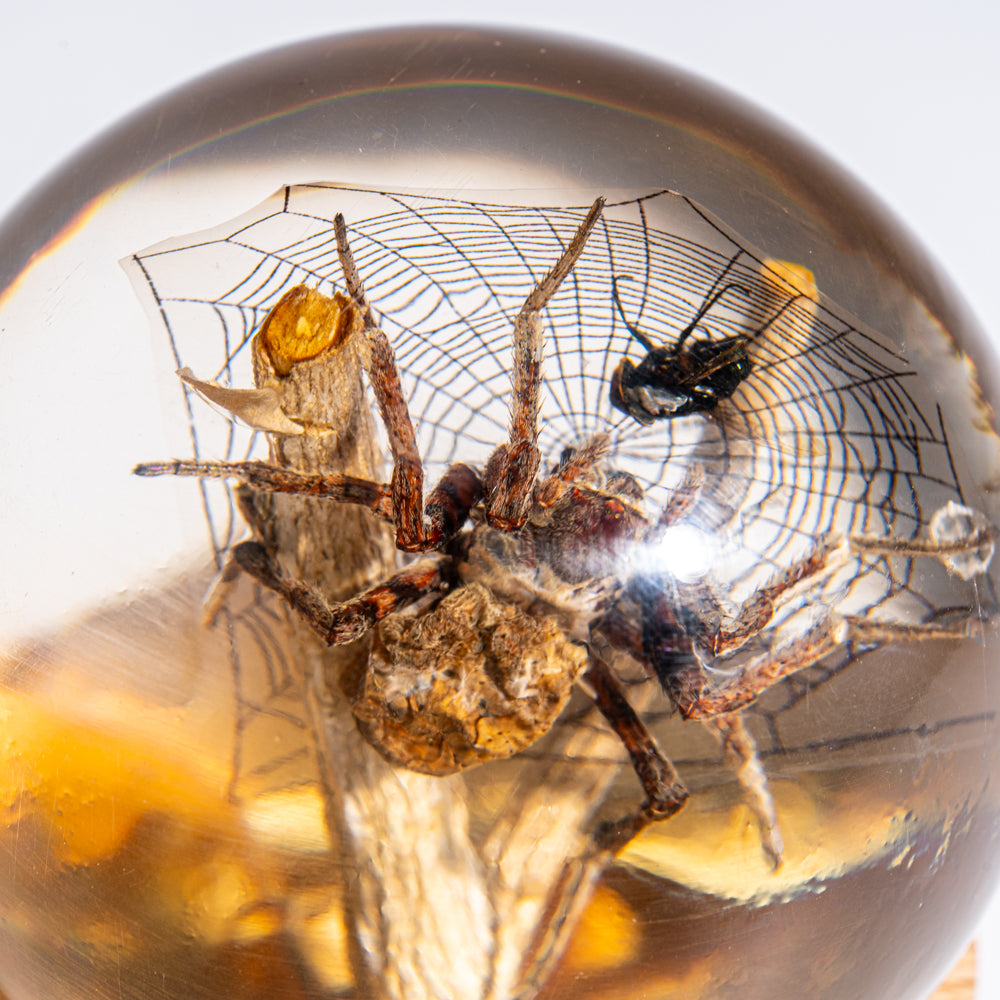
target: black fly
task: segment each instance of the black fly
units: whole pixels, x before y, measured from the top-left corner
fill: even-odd
[[[627,330],[648,352],[637,366],[624,357],[619,363],[611,379],[610,396],[613,406],[647,426],[657,420],[713,411],[721,401],[729,398],[749,375],[753,367],[748,351],[748,341],[744,336],[729,337],[716,341],[691,339],[698,325],[709,311],[727,292],[737,291],[749,297],[749,289],[735,281],[721,284],[733,266],[735,257],[727,266],[695,315],[672,346],[659,346],[626,318],[619,294],[617,276],[611,280],[615,304]]]

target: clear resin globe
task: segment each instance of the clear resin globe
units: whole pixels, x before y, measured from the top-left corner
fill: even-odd
[[[217,72],[169,95],[99,139],[36,190],[0,229],[4,498],[0,984],[5,997],[354,998],[925,998],[966,942],[996,882],[998,703],[994,541],[1000,450],[992,421],[998,369],[986,341],[922,250],[852,179],[752,107],[672,68],[561,39],[483,30],[413,29],[335,37],[276,51]]]

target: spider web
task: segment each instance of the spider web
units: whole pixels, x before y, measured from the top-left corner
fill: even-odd
[[[860,532],[908,539],[921,533],[935,509],[962,496],[941,414],[928,388],[894,343],[841,316],[831,305],[793,285],[763,254],[744,244],[696,204],[673,192],[663,191],[609,204],[581,259],[545,312],[544,389],[540,419],[543,463],[554,464],[562,450],[603,431],[612,437],[611,465],[638,478],[653,509],[660,508],[693,464],[706,479],[692,522],[708,534],[722,531],[735,540],[727,581],[748,591],[829,532]],[[225,384],[250,385],[249,340],[279,297],[301,282],[329,294],[342,285],[331,219],[343,210],[352,250],[381,325],[393,344],[430,483],[454,460],[480,466],[507,434],[513,321],[532,285],[548,270],[575,230],[587,205],[553,208],[501,205],[317,185],[286,188],[247,215],[215,230],[158,245],[134,257],[143,291],[166,326],[177,363]],[[644,355],[614,304],[612,281],[617,278],[623,315],[655,341],[670,346],[724,276],[735,287],[708,310],[694,335],[700,339],[747,338],[754,368],[715,419],[696,416],[642,426],[610,405],[609,381],[621,358]],[[196,458],[234,458],[254,453],[254,439],[233,425],[212,440],[192,420],[192,441]],[[214,549],[221,553],[231,541],[232,516],[209,509]],[[882,599],[909,582],[893,578],[882,586]]]
[[[543,388],[540,421],[543,468],[554,464],[563,450],[604,432],[611,438],[610,465],[637,477],[653,518],[694,466],[703,477],[698,502],[687,518],[704,539],[726,538],[714,571],[733,601],[742,599],[826,535],[854,532],[904,539],[925,534],[931,515],[950,500],[963,500],[942,415],[928,384],[889,338],[864,328],[685,197],[664,189],[609,203],[582,256],[544,312]],[[350,245],[375,314],[393,346],[430,484],[455,460],[481,467],[508,432],[513,322],[527,294],[558,258],[590,204],[559,207],[501,204],[316,184],[286,187],[252,211],[215,229],[158,244],[125,262],[147,306],[166,328],[177,365],[237,388],[252,385],[249,342],[271,308],[293,286],[304,283],[329,295],[344,288],[332,224],[336,212],[345,214]],[[745,338],[753,369],[718,413],[641,424],[611,406],[608,384],[622,358],[640,361],[645,352],[625,323],[669,347],[714,292],[727,285],[698,323],[695,339]],[[876,608],[889,619],[920,622],[971,600],[936,562],[883,557],[857,558],[810,599],[854,611]],[[202,460],[266,456],[265,443],[233,422],[211,425],[196,416],[187,396],[193,454]],[[217,563],[241,528],[226,484],[201,483]]]

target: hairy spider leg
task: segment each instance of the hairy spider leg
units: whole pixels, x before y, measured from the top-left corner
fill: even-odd
[[[234,560],[245,573],[286,600],[290,607],[329,645],[340,645],[355,641],[363,636],[381,620],[433,592],[447,590],[455,582],[445,574],[443,561],[432,559],[422,560],[395,573],[379,584],[344,602],[337,604],[330,603],[310,584],[286,577],[282,574],[275,559],[261,542],[249,541],[236,545],[232,552]]]
[[[559,461],[550,474],[537,485],[534,498],[536,503],[543,508],[551,507],[563,496],[568,488],[586,478],[598,467],[610,449],[610,436],[605,433],[598,433],[578,447],[566,448]]]
[[[581,681],[609,725],[624,745],[647,798],[634,821],[642,826],[670,817],[680,810],[688,799],[689,794],[672,763],[661,751],[645,725],[633,709],[620,683],[606,662],[591,650],[589,666],[582,676]]]
[[[791,564],[769,582],[760,586],[738,609],[732,623],[725,627],[718,626],[707,628],[696,622],[684,621],[684,628],[697,644],[715,657],[729,656],[770,624],[782,602],[795,587],[804,580],[812,580],[831,571],[831,556],[841,547],[829,539],[823,539],[813,546],[807,554]],[[685,595],[684,606],[698,608],[702,622],[720,622],[722,618],[721,606],[711,589],[703,584],[692,584],[677,588]]]
[[[659,748],[641,720],[635,716],[617,679],[600,657],[592,653],[591,666],[581,680],[609,724],[626,748],[646,795],[646,802],[634,813],[603,825],[598,835],[598,843],[605,849],[615,852],[652,822],[668,818],[681,808],[689,795],[672,764]],[[756,742],[740,714],[734,713],[701,720],[716,736],[722,745],[725,761],[735,772],[746,802],[757,821],[763,849],[775,869],[781,865],[784,845],[766,773],[760,761]],[[613,607],[591,627],[594,644],[608,643],[612,648],[626,652],[640,663],[647,663],[639,625],[619,607]]]
[[[423,467],[393,351],[386,335],[375,323],[349,244],[344,216],[338,212],[334,220],[338,254],[348,292],[361,311],[368,348],[367,369],[370,383],[387,436],[394,463],[390,486],[397,548],[407,552],[425,551],[438,548],[462,526],[471,508],[480,500],[480,483],[477,475],[466,466],[452,466],[425,502],[423,492],[424,478]]]
[[[763,848],[774,868],[780,867],[783,851],[783,842],[767,777],[759,758],[756,742],[740,714],[734,713],[699,720],[714,733],[722,745],[725,761],[735,772],[746,802],[757,821]],[[610,609],[592,626],[592,635],[596,633],[614,648],[628,653],[652,675],[649,629],[645,623],[617,606]],[[669,593],[660,592],[659,599],[660,628],[659,633],[661,655],[666,652],[668,631],[673,637],[671,653],[678,664],[694,658],[692,642],[673,615]],[[636,815],[608,825],[601,835],[611,843],[617,837],[624,838],[624,843],[651,821],[645,808],[640,810]],[[610,725],[618,732],[617,724],[605,713]],[[620,737],[628,748],[628,743],[624,737]],[[641,781],[643,776],[636,765]]]
[[[691,465],[686,468],[681,483],[673,489],[652,531],[654,535],[661,534],[664,529],[684,519],[692,511],[701,495],[705,479],[704,469],[699,465]]]
[[[190,476],[200,478],[237,478],[256,490],[313,497],[365,507],[382,520],[393,523],[395,518],[392,485],[340,474],[302,473],[261,461],[218,462],[186,460],[172,460],[165,462],[139,464],[132,470],[134,474],[149,477],[163,475]],[[456,463],[449,468],[427,500],[426,506],[428,525],[425,548],[438,548],[455,534],[480,496],[480,479],[476,472],[462,463]]]
[[[597,198],[559,259],[528,295],[515,321],[513,350],[511,416],[508,442],[499,446],[489,459],[484,477],[487,522],[492,526],[507,531],[517,531],[526,523],[540,462],[540,454],[537,444],[541,386],[542,332],[540,313],[575,266],[603,210],[605,199]]]
[[[205,615],[211,621],[228,587],[234,580],[237,567],[264,586],[280,595],[328,644],[336,645],[354,641],[385,617],[432,592],[448,589],[454,581],[446,578],[438,562],[423,561],[403,569],[380,584],[341,604],[331,604],[308,583],[284,576],[273,554],[258,540],[240,543],[232,549]],[[392,522],[392,507],[389,486],[343,475],[303,474],[261,462],[210,463],[181,460],[136,466],[136,474],[147,476],[170,474],[203,478],[239,477],[245,486],[255,490],[303,495],[364,506],[384,520]],[[478,477],[466,466],[452,466],[431,498],[457,480],[459,492],[468,487],[473,476],[478,490]],[[253,528],[256,516],[252,505],[242,499],[241,508]],[[449,512],[442,504],[442,518]]]
[[[216,462],[187,460],[172,460],[164,462],[139,464],[133,468],[133,474],[148,477],[164,475],[187,476],[202,478],[238,478],[252,488],[268,492],[310,496],[367,507],[379,518],[392,522],[391,492],[387,485],[341,474],[320,474],[302,473],[261,461]]]
[[[704,725],[715,733],[722,746],[725,763],[735,772],[746,802],[757,821],[763,848],[775,870],[781,865],[784,848],[773,797],[770,790],[767,775],[761,762],[756,741],[747,726],[743,716],[739,712],[725,714],[702,720]]]
[[[827,539],[818,543],[813,552],[791,567],[769,587],[762,588],[763,599],[752,598],[738,615],[735,630],[701,633],[688,622],[679,622],[673,611],[648,588],[643,613],[643,643],[652,668],[684,717],[703,719],[740,710],[752,703],[765,691],[783,679],[814,664],[848,643],[874,646],[890,642],[976,637],[982,634],[984,622],[972,613],[953,621],[914,623],[882,621],[866,616],[844,616],[828,608],[810,628],[774,648],[753,657],[723,675],[708,676],[694,652],[694,642],[707,637],[707,650],[730,652],[767,626],[773,617],[777,599],[799,582],[820,580],[836,568],[834,552],[909,558],[933,557],[948,565],[957,553],[974,551],[993,536],[986,528],[973,532],[961,541],[925,539],[879,539],[864,535],[849,535],[840,546]]]
[[[687,667],[673,673],[665,684],[672,699],[686,718],[703,720],[718,715],[737,711],[751,704],[777,682],[816,663],[829,654],[850,643],[873,647],[895,641],[920,641],[977,637],[982,634],[983,622],[974,616],[957,622],[911,624],[873,621],[865,618],[828,613],[812,628],[774,650],[749,659],[737,670],[720,681],[716,677],[709,681],[700,665],[694,669]]]
[[[945,623],[901,624],[839,615],[829,610],[813,627],[782,645],[750,658],[727,674],[708,674],[694,647],[719,656],[733,652],[771,623],[779,604],[795,586],[805,581],[814,585],[835,570],[847,555],[935,557],[946,564],[960,553],[973,552],[993,539],[989,528],[976,528],[960,540],[884,539],[863,535],[848,536],[841,544],[827,537],[747,601],[738,612],[732,627],[719,629],[720,607],[707,588],[695,588],[696,600],[678,600],[675,588],[655,579],[635,582],[631,589],[640,606],[641,635],[613,636],[616,644],[631,651],[657,678],[684,718],[700,721],[715,732],[730,763],[734,766],[746,800],[759,825],[763,847],[775,866],[781,864],[782,842],[773,801],[752,735],[739,713],[773,685],[850,643],[873,646],[893,641],[944,639],[980,635],[983,623],[977,618]],[[666,510],[652,532],[673,519]],[[690,492],[682,486],[682,497]]]

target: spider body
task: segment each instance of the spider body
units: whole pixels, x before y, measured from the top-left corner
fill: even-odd
[[[603,610],[616,601],[631,553],[647,524],[622,496],[577,484],[547,508],[534,501],[525,526],[512,532],[490,526],[476,510],[472,529],[453,539],[441,554],[441,578],[452,582],[449,590],[411,611],[389,616],[377,627],[368,669],[353,702],[352,710],[366,738],[390,761],[436,776],[521,752],[545,734],[561,713],[587,666],[591,631]]]

